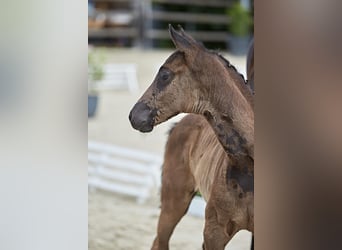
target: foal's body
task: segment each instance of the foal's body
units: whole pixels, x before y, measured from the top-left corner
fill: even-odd
[[[153,243],[152,250],[168,249],[170,238],[174,229],[178,223],[185,214],[196,192],[199,191],[207,203],[212,191],[213,182],[216,181],[216,176],[225,176],[229,167],[229,158],[223,149],[211,127],[205,119],[200,115],[189,114],[173,127],[169,135],[165,150],[162,181],[161,204],[161,211],[158,224],[157,235]],[[239,217],[241,229],[246,229],[253,232],[254,217],[253,206],[254,202],[252,194],[245,201],[245,209],[241,212],[231,216],[230,220],[234,221],[234,217]],[[254,91],[254,42],[252,41],[248,54],[246,66],[247,70],[248,84],[252,92]],[[253,235],[251,249],[254,249],[254,237]],[[230,236],[232,237],[239,229],[238,227]],[[231,204],[223,204],[227,209]],[[232,209],[236,211],[240,209]]]
[[[225,177],[229,168],[229,158],[218,141],[213,130],[205,119],[199,115],[190,114],[183,118],[171,131],[166,145],[163,168],[161,200],[161,211],[158,224],[157,235],[151,249],[155,250],[168,249],[170,237],[175,227],[186,212],[192,199],[198,190],[207,202],[211,200],[206,210],[206,217],[213,220],[210,214],[218,209],[226,212],[217,214],[217,221],[208,221],[206,228],[207,234],[211,234],[213,244],[207,249],[223,249],[229,240],[233,237],[235,233],[242,229],[253,231],[253,195],[251,194],[241,198],[236,184],[230,192],[227,192],[227,183]]]
[[[212,132],[226,155],[221,157],[218,151],[212,152],[216,157],[208,156],[204,158],[219,160],[216,170],[204,177],[209,179],[195,179],[196,173],[191,177],[191,170],[186,171],[183,176],[177,176],[180,182],[192,177],[193,182],[187,182],[186,188],[189,192],[189,197],[185,198],[178,195],[179,203],[188,203],[191,196],[195,190],[194,184],[204,182],[213,182],[207,188],[203,188],[207,201],[205,216],[204,243],[203,247],[207,250],[222,250],[235,233],[241,229],[246,229],[253,232],[254,220],[253,207],[254,185],[254,120],[253,97],[243,78],[230,63],[217,54],[209,51],[182,31],[178,33],[171,26],[170,31],[171,37],[178,50],[172,54],[161,67],[156,78],[131,111],[129,117],[133,127],[142,132],[149,132],[157,125],[182,112],[199,114],[206,118],[212,130],[208,127],[208,133]],[[160,223],[166,225],[157,228],[166,228],[166,234],[159,234],[155,242],[158,246],[154,249],[168,249],[166,244],[175,224],[164,223],[161,218]],[[184,150],[190,163],[195,159],[200,162],[202,153],[192,156],[195,146],[190,151]],[[164,173],[163,182],[168,186],[172,185],[169,180],[175,180]],[[198,145],[200,137],[194,135],[188,140],[192,143],[197,140]],[[176,158],[172,168],[177,168],[177,161],[181,160]],[[187,208],[184,204],[183,215]],[[163,197],[170,195],[163,192]],[[188,133],[194,128],[190,126]],[[175,197],[180,192],[175,191]],[[172,207],[165,210],[172,211]]]

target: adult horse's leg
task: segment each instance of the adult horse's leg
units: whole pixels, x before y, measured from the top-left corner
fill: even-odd
[[[188,165],[182,161],[182,156],[173,154],[169,157],[166,153],[163,169],[161,200],[161,212],[159,218],[157,231],[157,235],[153,243],[152,250],[165,250],[169,249],[169,241],[174,229],[183,216],[186,214],[190,203],[195,193],[195,181]]]

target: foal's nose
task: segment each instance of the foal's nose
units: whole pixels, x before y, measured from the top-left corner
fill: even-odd
[[[133,128],[142,132],[149,132],[153,130],[153,113],[150,107],[148,107],[145,103],[141,102],[139,102],[135,104],[135,105],[132,109],[129,115],[129,119]]]

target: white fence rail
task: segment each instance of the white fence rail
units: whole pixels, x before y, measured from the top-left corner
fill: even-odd
[[[105,64],[103,68],[104,72],[104,78],[96,83],[97,89],[102,90],[128,90],[132,93],[137,93],[139,90],[137,76],[137,67],[135,64],[131,64],[125,63],[127,64]]]
[[[113,192],[136,197],[138,203],[142,203],[148,198],[149,198],[152,192],[159,189],[161,184],[161,174],[162,158],[158,155],[142,151],[93,141],[88,141],[88,184],[91,189],[98,188]]]

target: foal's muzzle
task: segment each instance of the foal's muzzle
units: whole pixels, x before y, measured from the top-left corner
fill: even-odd
[[[129,119],[133,128],[140,131],[141,132],[151,132],[153,129],[155,112],[143,102],[137,102],[131,111],[129,115]]]

